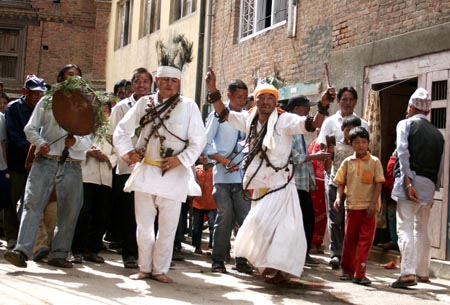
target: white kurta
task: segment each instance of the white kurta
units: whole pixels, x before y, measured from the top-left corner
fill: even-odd
[[[125,186],[125,191],[137,191],[159,196],[176,201],[183,202],[188,195],[189,183],[194,181],[191,167],[195,162],[202,152],[206,142],[205,130],[198,107],[192,99],[181,97],[181,101],[172,111],[169,119],[163,122],[171,132],[180,138],[189,141],[189,145],[184,149],[185,143],[173,136],[163,127],[159,127],[159,134],[166,137],[164,144],[166,148],[172,148],[182,165],[168,171],[162,177],[162,172],[159,167],[147,164],[143,161],[137,164]],[[135,149],[132,139],[140,120],[145,113],[145,109],[151,97],[145,96],[138,101],[135,106],[130,109],[116,127],[113,141],[116,149],[121,156]],[[146,160],[161,161],[164,159],[160,156],[160,140],[152,136],[148,142],[145,156]],[[151,132],[151,122],[143,128],[138,139],[137,147],[145,146],[145,137]],[[160,104],[156,94],[153,98],[156,105]]]
[[[246,257],[256,268],[273,268],[299,277],[303,271],[307,248],[300,205],[294,181],[293,180],[286,187],[268,195],[259,201],[254,201],[251,209],[238,233],[235,243],[236,257]],[[292,135],[306,133],[304,125],[305,118],[287,112],[278,117],[273,133],[274,144],[272,148],[267,150],[268,157],[272,164],[277,167],[284,166],[288,161],[292,145]],[[248,184],[250,189],[254,189],[254,197],[259,197],[259,189],[266,188],[270,190],[284,185],[289,180],[289,175],[293,174],[291,165],[289,171],[281,170],[277,172],[272,168],[263,163],[253,179],[251,179],[261,162],[260,156],[256,156],[246,171],[244,178],[244,187]],[[230,112],[228,121],[238,129],[245,130],[249,114]]]

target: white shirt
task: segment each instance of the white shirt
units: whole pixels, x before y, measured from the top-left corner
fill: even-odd
[[[120,121],[131,108],[135,105],[136,101],[133,94],[129,97],[122,100],[113,107],[110,117],[110,134],[113,135],[116,127]],[[120,175],[125,174],[130,174],[135,166],[133,165],[129,166],[125,161],[121,160],[120,156],[117,156],[117,164],[116,173]],[[133,134],[132,139],[133,144],[136,144],[138,138]],[[114,141],[113,144],[114,146]]]
[[[100,185],[104,185],[112,187],[112,169],[117,162],[117,158],[113,149],[112,145],[105,140],[94,144],[109,158],[109,162],[101,162],[95,158],[87,156],[85,161],[81,163],[82,174],[84,183],[90,183]]]
[[[302,134],[306,133],[305,124],[306,117],[299,116],[295,114],[286,113],[279,115],[275,125],[273,134],[274,142],[274,147],[267,150],[267,154],[270,161],[275,167],[281,167],[287,164],[291,151],[292,143],[294,134]],[[245,173],[243,181],[243,186],[250,189],[267,188],[271,188],[281,186],[287,182],[290,175],[292,175],[292,167],[289,165],[289,171],[282,169],[277,172],[272,168],[265,165],[265,160],[258,170],[261,160],[258,154],[249,165]],[[245,132],[247,119],[251,115],[247,112],[237,112],[231,111],[228,118],[228,122],[236,128]],[[257,170],[257,174],[252,179],[252,177]],[[258,121],[258,130],[261,127]],[[290,183],[294,183],[293,179]]]
[[[180,138],[190,142],[184,150],[185,143],[172,135],[162,126],[158,130],[160,135],[166,138],[164,144],[166,148],[172,148],[182,165],[167,171],[163,177],[159,167],[145,163],[144,160],[135,167],[125,186],[125,191],[137,191],[159,196],[176,201],[184,201],[191,190],[188,185],[195,180],[191,168],[202,152],[206,143],[206,137],[204,125],[198,107],[193,100],[185,97],[181,97],[180,101],[170,114],[170,118],[164,121],[165,126],[174,134]],[[152,123],[148,124],[142,129],[136,146],[133,142],[132,137],[145,111],[150,100],[150,96],[145,96],[138,101],[119,123],[114,132],[113,141],[118,154],[122,156],[138,147],[143,147],[146,142],[145,138],[150,134]],[[160,156],[160,139],[153,136],[148,141],[145,156],[146,160],[161,161],[164,159]],[[156,93],[153,97],[155,105],[160,105]]]
[[[24,128],[24,131],[28,141],[36,146],[36,154],[38,153],[41,145],[45,143],[51,144],[50,147],[50,151],[47,155],[57,156],[61,156],[65,146],[65,140],[64,136],[68,134],[68,132],[58,125],[54,117],[51,109],[44,109],[44,98],[42,98],[37,104],[27,124]],[[75,144],[69,148],[69,158],[80,160],[85,160],[85,151],[90,148],[92,144],[92,140],[90,135],[86,136],[73,136],[76,140]],[[51,143],[61,137],[63,137],[54,143]]]
[[[344,142],[344,135],[342,129],[342,123],[344,119],[342,115],[340,110],[333,115],[325,119],[322,125],[319,135],[317,139],[317,143],[326,145],[326,136],[334,135],[336,139],[336,142]],[[368,124],[365,120],[361,119],[361,126],[365,128],[368,132],[369,130]],[[356,113],[352,114],[358,117]]]

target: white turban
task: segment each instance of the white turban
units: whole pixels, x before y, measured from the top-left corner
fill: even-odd
[[[159,66],[157,70],[157,74],[156,76],[160,78],[163,77],[176,78],[180,80],[181,80],[181,70],[180,70],[177,68],[170,66]]]
[[[418,88],[409,99],[409,106],[411,106],[419,110],[424,111],[430,111],[431,109],[431,102],[432,102],[429,94],[426,90],[422,88]]]

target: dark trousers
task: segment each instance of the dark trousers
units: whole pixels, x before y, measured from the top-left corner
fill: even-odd
[[[128,257],[132,256],[136,258],[138,257],[138,249],[136,237],[136,224],[134,202],[134,192],[129,193],[122,190],[126,182],[130,175],[126,174],[124,175],[117,175],[115,182],[116,182],[115,188],[116,192],[115,195],[115,199],[117,199],[117,205],[119,213],[120,220],[119,221],[119,238],[122,244],[122,258],[125,259]]]
[[[312,240],[314,232],[315,220],[314,210],[313,205],[309,191],[299,190],[297,189],[298,194],[300,202],[300,206],[302,211],[303,223],[307,244],[307,251],[311,250],[310,249]]]
[[[201,248],[201,241],[203,229],[204,219],[205,215],[207,215],[209,231],[209,248],[212,248],[213,240],[214,224],[217,213],[217,210],[201,210],[193,207],[193,220],[192,241],[192,245],[197,248]]]
[[[72,250],[73,254],[93,253],[97,253],[101,250],[102,244],[102,239],[105,231],[107,214],[106,209],[110,203],[111,195],[111,188],[107,186],[88,183],[84,183],[83,186],[84,195],[83,200],[83,204],[78,219],[72,245]]]

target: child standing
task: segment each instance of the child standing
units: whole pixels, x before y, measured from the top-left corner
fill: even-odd
[[[341,280],[352,280],[355,284],[368,285],[372,282],[365,276],[366,270],[366,263],[374,237],[376,228],[376,213],[380,206],[380,194],[382,185],[385,181],[383,170],[380,160],[368,151],[370,140],[368,131],[362,127],[356,127],[350,131],[349,137],[351,145],[355,153],[344,160],[337,172],[334,181],[338,186],[337,195],[334,204],[334,208],[337,209],[341,206],[345,187],[346,189],[346,195],[345,206],[346,212],[344,244],[341,265],[343,273],[340,277]]]
[[[201,243],[204,219],[205,215],[207,217],[209,230],[209,248],[212,249],[213,243],[213,238],[214,224],[217,213],[217,207],[212,195],[213,187],[213,169],[212,171],[213,164],[208,162],[207,157],[203,154],[199,157],[200,164],[195,167],[197,181],[202,191],[202,196],[194,197],[191,202],[191,206],[193,211],[193,221],[192,244],[195,248],[195,254],[202,254]]]
[[[331,237],[330,248],[330,256],[332,257],[329,263],[333,269],[338,269],[340,265],[341,260],[344,236],[345,214],[344,206],[343,205],[336,209],[333,207],[336,197],[338,185],[333,182],[333,180],[336,175],[337,171],[342,163],[347,157],[351,156],[354,152],[349,139],[349,133],[354,127],[361,126],[361,119],[354,115],[349,115],[343,119],[341,127],[344,137],[342,141],[338,141],[333,145],[328,146],[328,152],[332,153],[332,158],[325,161],[325,168],[329,174],[329,179],[324,179],[329,182],[326,188],[326,198],[328,217],[328,230]],[[345,194],[341,197],[341,201],[345,201]]]

